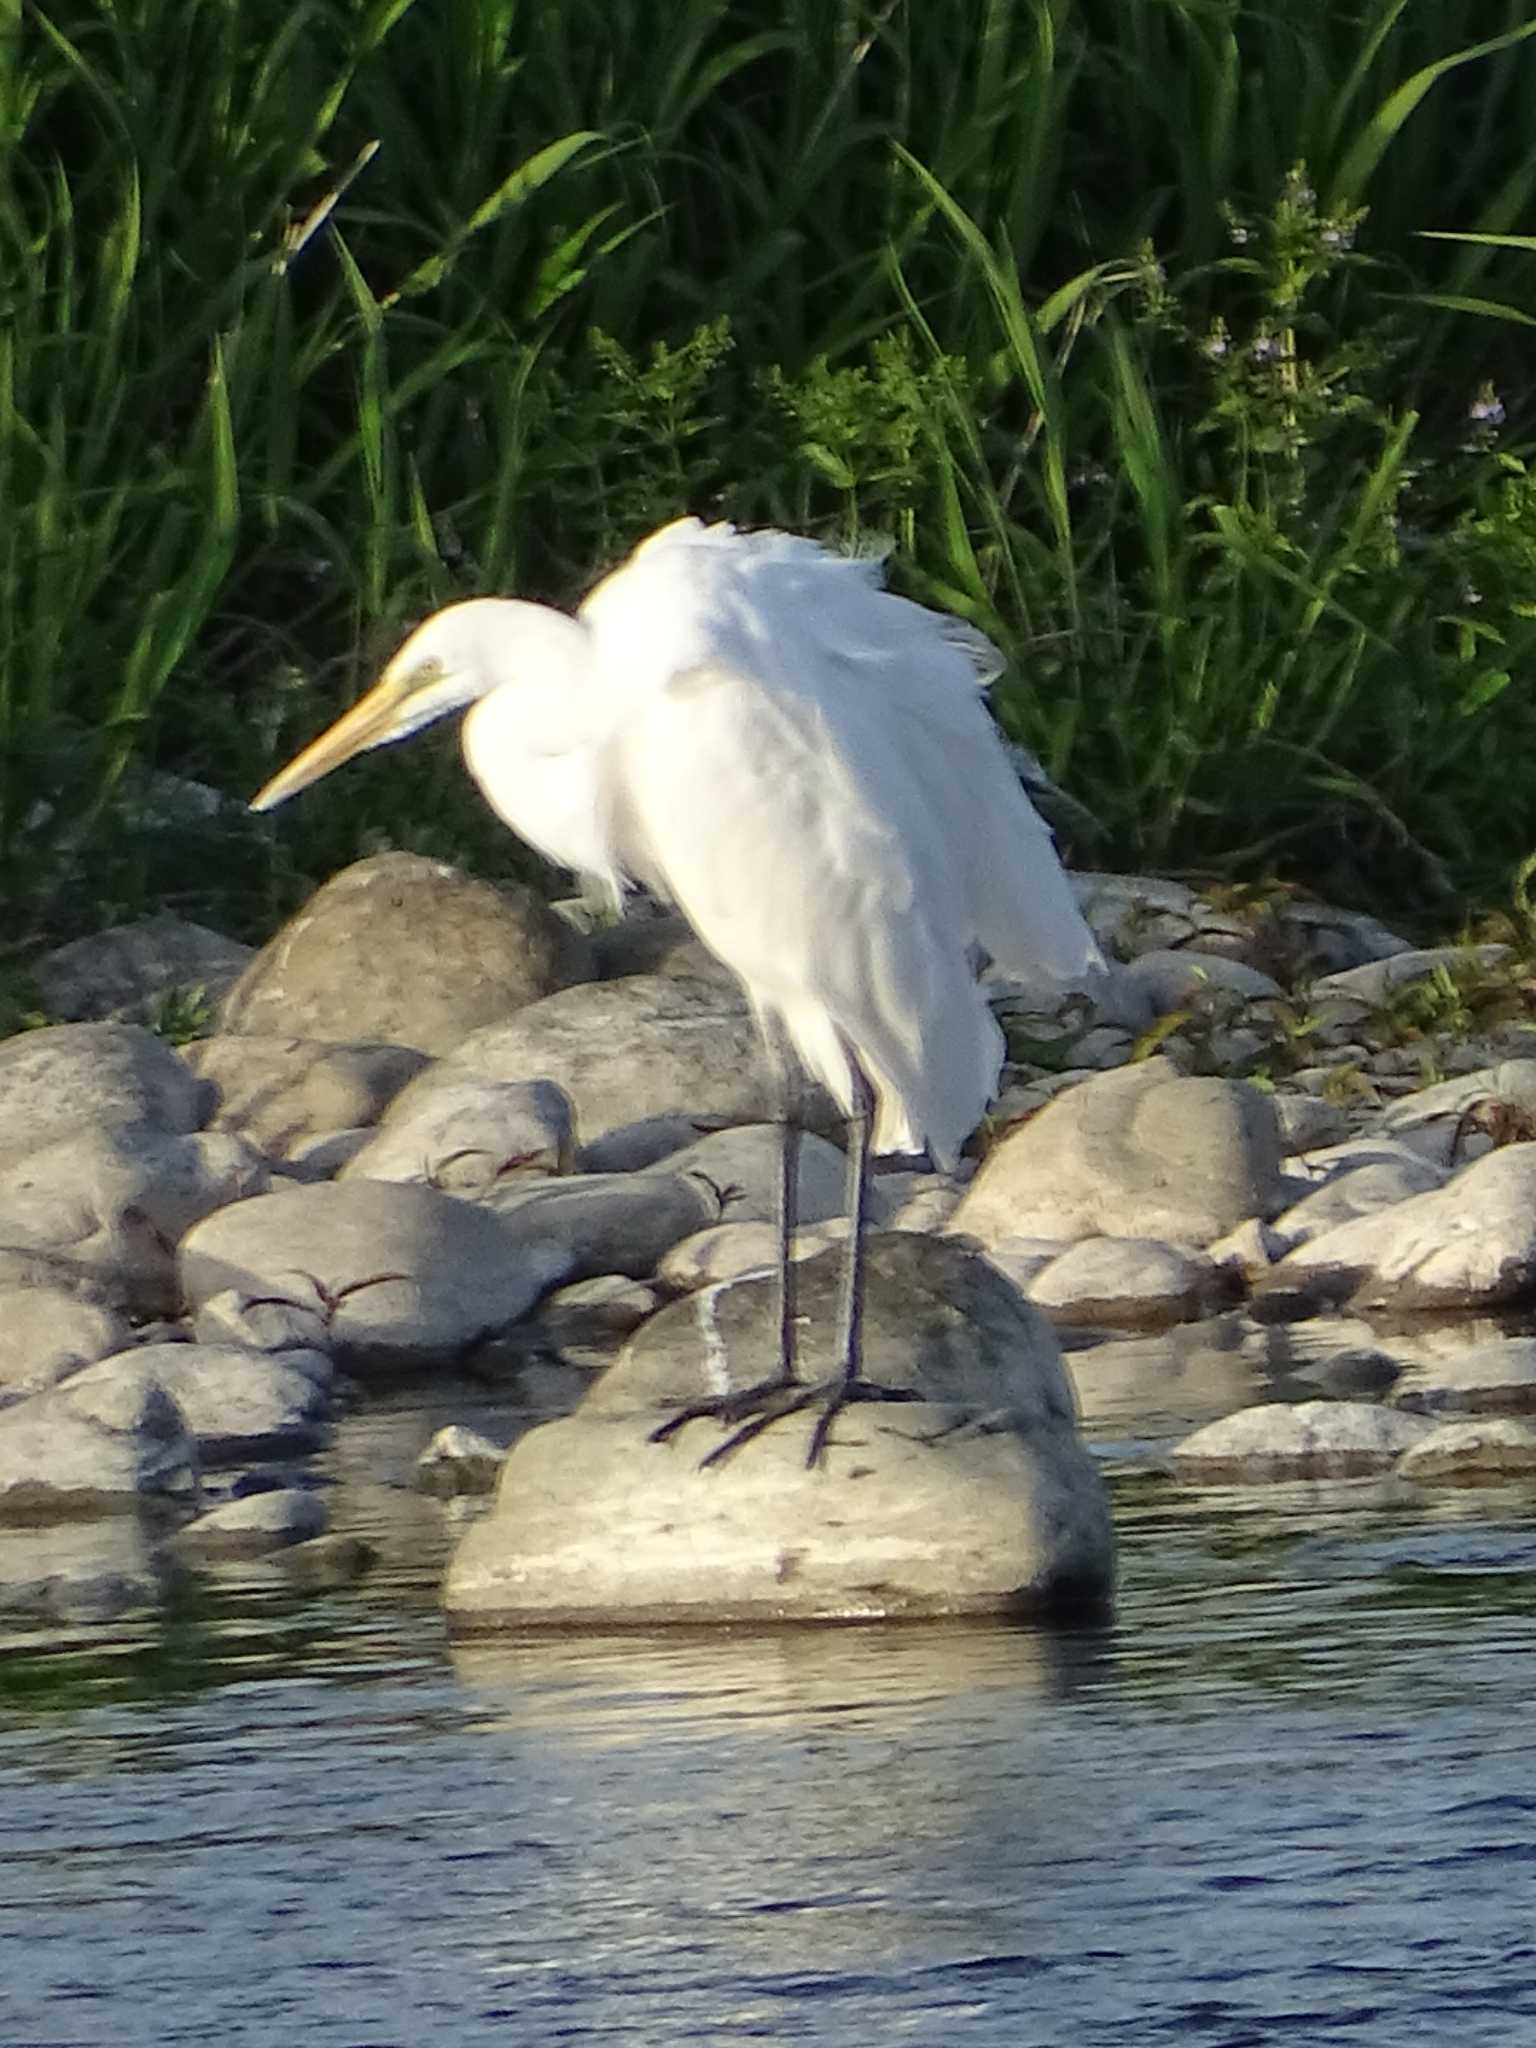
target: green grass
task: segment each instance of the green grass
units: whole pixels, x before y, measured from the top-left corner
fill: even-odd
[[[360,767],[272,827],[227,810],[167,823],[153,770],[242,797],[354,690],[407,622],[456,594],[505,589],[566,601],[647,528],[685,509],[898,541],[905,587],[982,623],[1014,657],[997,709],[1105,823],[1094,860],[1293,877],[1393,908],[1493,899],[1533,841],[1513,762],[1529,753],[1536,491],[1523,465],[1536,418],[1523,370],[1536,308],[1536,44],[1521,0],[1299,0],[1281,9],[1235,0],[835,0],[671,0],[0,0],[0,851],[11,946],[162,902],[256,934],[324,872],[378,843],[400,843],[508,872],[523,858],[466,791],[447,740]]]

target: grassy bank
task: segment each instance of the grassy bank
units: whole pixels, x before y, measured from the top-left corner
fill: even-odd
[[[1518,764],[1530,750],[1536,551],[1532,396],[1536,50],[1525,4],[1303,0],[1276,10],[1225,0],[869,0],[859,6],[627,0],[0,0],[0,848],[16,944],[155,900],[256,931],[319,874],[385,839],[504,870],[519,857],[464,790],[448,742],[359,768],[272,829],[190,803],[153,774],[240,796],[332,711],[408,621],[455,594],[510,589],[566,601],[649,526],[684,509],[898,541],[905,587],[975,618],[1014,659],[997,708],[1102,821],[1093,861],[1288,874],[1354,898],[1426,909],[1498,896],[1533,836]]]

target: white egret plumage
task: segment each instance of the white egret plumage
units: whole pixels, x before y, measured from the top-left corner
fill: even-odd
[[[974,628],[886,591],[878,559],[840,556],[805,538],[688,520],[663,527],[592,591],[574,617],[514,599],[469,599],[432,616],[409,637],[372,690],[267,784],[251,808],[272,808],[362,750],[391,743],[467,705],[461,741],[467,766],[495,811],[530,845],[618,900],[627,884],[642,884],[671,901],[743,983],[785,1090],[779,1358],[760,1386],[685,1409],[658,1436],[706,1412],[736,1426],[712,1461],[785,1412],[821,1405],[809,1453],[813,1463],[843,1402],[884,1394],[859,1376],[862,1233],[869,1151],[923,1152],[951,1164],[995,1092],[1005,1045],[974,974],[978,946],[1007,974],[1060,986],[1081,985],[1103,967],[1045,826],[1021,788],[981,696],[1002,660]],[[848,1115],[851,1223],[836,1375],[816,1386],[795,1377],[792,1271],[787,1256],[795,1183],[791,1052]]]

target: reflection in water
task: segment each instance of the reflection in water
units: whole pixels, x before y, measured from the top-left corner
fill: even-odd
[[[386,1567],[355,1593],[301,1606],[241,1579],[136,1638],[0,1661],[0,2042],[55,2047],[371,2048],[611,2042],[634,2048],[792,2040],[868,2048],[893,2040],[999,2048],[1228,2048],[1280,2040],[1361,2048],[1505,2048],[1536,2025],[1536,1975],[1522,1894],[1536,1809],[1526,1695],[1536,1628],[1536,1498],[1520,1490],[1426,1496],[1387,1483],[1201,1490],[1143,1476],[1117,1483],[1123,1588],[1114,1626],[1063,1637],[983,1624],[553,1636],[447,1645],[428,1578],[407,1572],[423,1503],[385,1500],[366,1458],[346,1480]],[[388,1453],[406,1470],[413,1446],[396,1431]]]

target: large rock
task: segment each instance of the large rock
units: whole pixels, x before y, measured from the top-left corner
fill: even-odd
[[[1530,1480],[1536,1473],[1536,1427],[1511,1417],[1490,1416],[1441,1424],[1405,1451],[1394,1468],[1397,1477],[1425,1483],[1484,1485]]]
[[[513,1226],[521,1238],[543,1238],[564,1248],[567,1258],[565,1275],[570,1281],[620,1273],[633,1279],[647,1279],[674,1245],[720,1216],[718,1193],[698,1176],[653,1169],[643,1174],[577,1175],[533,1185],[503,1184],[484,1197],[484,1206]]]
[[[274,1157],[287,1158],[318,1135],[377,1124],[405,1085],[430,1064],[424,1054],[400,1045],[362,1043],[341,1045],[304,1038],[242,1036],[213,1037],[188,1048],[188,1062],[212,1087],[215,1105],[209,1118],[214,1127],[237,1132]]]
[[[178,1301],[173,1247],[186,1229],[203,1216],[267,1187],[267,1163],[237,1136],[221,1133],[171,1134],[144,1125],[75,1133],[0,1171],[0,1242],[58,1252],[102,1270],[145,1313],[171,1312]]]
[[[758,1124],[731,1128],[697,1138],[685,1148],[667,1156],[660,1173],[691,1177],[715,1192],[721,1223],[776,1222],[782,1136],[777,1124]],[[799,1142],[796,1178],[797,1220],[804,1225],[841,1217],[846,1211],[848,1162],[843,1152],[825,1139],[806,1131]],[[884,1222],[889,1206],[878,1177],[870,1182],[867,1218],[876,1227]]]
[[[1156,1328],[1212,1313],[1231,1290],[1225,1275],[1204,1255],[1153,1240],[1103,1237],[1082,1240],[1051,1260],[1027,1284],[1028,1297],[1059,1322],[1137,1329]]]
[[[130,1339],[129,1324],[121,1314],[109,1306],[80,1299],[76,1293],[59,1286],[0,1286],[0,1390],[31,1379],[43,1385],[126,1346]]]
[[[144,1125],[163,1132],[184,1133],[199,1129],[209,1105],[209,1093],[180,1055],[153,1033],[135,1024],[73,1023],[27,1031],[0,1042],[0,1172],[39,1150],[78,1133]]]
[[[0,1524],[0,1611],[71,1625],[97,1624],[160,1605],[165,1589],[165,1570],[151,1546],[150,1531],[128,1516],[116,1514],[76,1521],[48,1520],[37,1526]]]
[[[1359,1305],[1410,1309],[1453,1308],[1515,1304],[1536,1296],[1536,1143],[1501,1148],[1470,1164],[1442,1187],[1337,1225],[1291,1251],[1264,1278],[1260,1292],[1334,1304],[1354,1294]]]
[[[781,1419],[719,1466],[703,1470],[700,1458],[724,1440],[721,1423],[696,1419],[665,1444],[649,1441],[653,1427],[677,1403],[760,1379],[773,1356],[774,1282],[746,1279],[652,1317],[575,1415],[526,1434],[507,1457],[492,1513],[469,1531],[451,1565],[443,1597],[453,1623],[468,1629],[520,1624],[830,1619],[992,1612],[1056,1615],[1103,1607],[1112,1583],[1112,1539],[1103,1486],[1076,1433],[1071,1391],[1047,1325],[984,1260],[937,1240],[897,1234],[873,1238],[866,1310],[866,1372],[910,1399],[850,1406],[836,1420],[821,1464],[806,1468],[810,1416]],[[801,1372],[823,1372],[834,1338],[840,1255],[834,1251],[801,1269]]]
[[[574,1104],[579,1140],[585,1145],[614,1128],[665,1112],[683,1109],[726,1114],[736,1121],[761,1123],[775,1113],[774,1089],[745,1000],[713,984],[663,976],[636,976],[564,990],[470,1036],[406,1090],[395,1113],[410,1116],[439,1088],[474,1076],[500,1081],[551,1080]]]
[[[169,995],[213,1003],[225,995],[254,955],[254,949],[198,924],[163,913],[126,925],[113,927],[58,947],[34,963],[31,973],[49,1014],[62,1021],[120,1018],[147,1023]]]
[[[343,1168],[338,1177],[414,1181],[473,1198],[501,1184],[536,1176],[569,1174],[573,1161],[573,1119],[570,1101],[550,1082],[502,1083],[473,1079],[438,1087],[410,1114],[387,1115],[380,1130]]]
[[[419,1186],[362,1180],[341,1185],[318,1185],[254,1198],[208,1217],[188,1234],[181,1246],[181,1273],[187,1298],[194,1308],[226,1290],[323,1304],[337,1357],[358,1372],[412,1369],[450,1361],[470,1343],[518,1319],[549,1286],[570,1274],[570,1254],[544,1235],[524,1235],[483,1207]]]
[[[999,1144],[985,1161],[946,1227],[989,1245],[1014,1236],[1071,1241],[1092,1236],[1131,1236],[1200,1247],[1222,1237],[1248,1217],[1271,1214],[1281,1195],[1280,1146],[1274,1107],[1262,1092],[1242,1082],[1181,1077],[1160,1057],[1089,1079],[1053,1101]]]
[[[328,1527],[329,1515],[324,1499],[308,1489],[289,1487],[258,1492],[217,1505],[177,1532],[171,1543],[177,1555],[190,1561],[211,1562],[260,1556],[321,1537]]]
[[[435,1055],[447,1052],[475,1030],[592,973],[588,944],[533,891],[517,885],[493,886],[439,862],[393,851],[356,863],[328,882],[265,947],[226,998],[221,1019],[225,1032],[296,1035],[343,1042],[386,1041]]]
[[[1294,1404],[1267,1403],[1248,1408],[1198,1429],[1175,1447],[1172,1460],[1180,1477],[1220,1483],[1298,1479],[1338,1479],[1365,1476],[1390,1470],[1402,1453],[1425,1437],[1434,1426],[1423,1418],[1401,1413],[1367,1401],[1311,1401]]]
[[[123,1513],[148,1500],[185,1501],[195,1496],[198,1483],[197,1449],[176,1403],[162,1385],[148,1375],[127,1381],[93,1367],[60,1385],[0,1411],[0,1520]]]
[[[147,1344],[104,1359],[70,1383],[76,1387],[111,1384],[127,1389],[159,1385],[174,1401],[196,1443],[200,1463],[205,1466],[314,1450],[327,1441],[332,1367],[324,1353],[294,1351],[276,1356],[229,1344],[163,1342]]]

